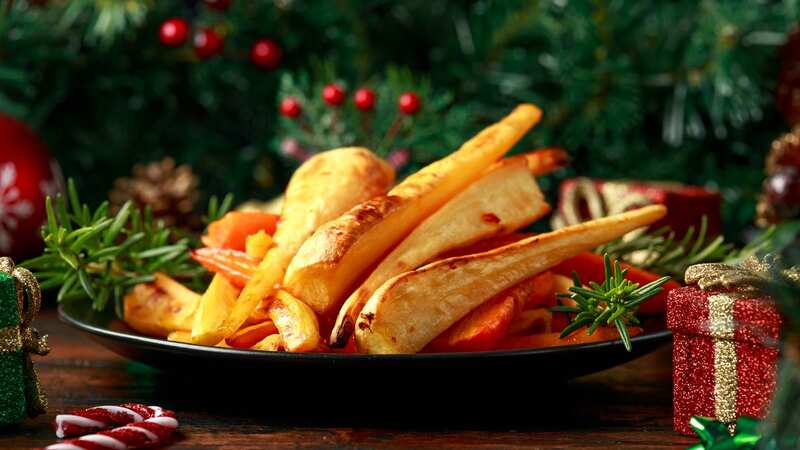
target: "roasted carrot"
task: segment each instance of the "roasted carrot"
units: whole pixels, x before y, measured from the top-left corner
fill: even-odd
[[[209,247],[221,247],[241,251],[245,251],[246,241],[247,237],[262,230],[270,235],[274,234],[279,218],[276,214],[252,211],[234,211],[226,214],[221,218],[211,223],[208,227],[208,234],[202,237],[203,243]]]
[[[474,310],[467,316],[458,322],[429,344],[430,350],[438,352],[458,352],[491,350],[504,337],[509,326],[516,313],[517,308],[515,300],[511,295],[504,297],[497,297],[485,303]]]
[[[246,285],[259,263],[258,259],[248,255],[244,252],[225,248],[207,247],[203,248],[192,250],[192,258],[210,271],[225,276],[231,283],[240,288]]]
[[[584,253],[564,261],[552,269],[555,273],[570,277],[574,270],[584,284],[593,281],[601,284],[605,278],[603,256],[595,253]],[[682,286],[672,279],[662,286],[663,291],[640,305],[639,312],[643,314],[658,314],[665,312],[666,301],[668,292]],[[635,267],[629,264],[621,263],[621,269],[629,269],[625,278],[643,285],[660,278],[661,276]]]
[[[599,342],[620,339],[617,329],[612,327],[600,327],[591,335],[587,335],[585,327],[577,330],[565,338],[560,338],[560,333],[546,333],[524,336],[513,336],[505,339],[499,343],[498,348],[504,349],[543,348],[548,347]],[[628,327],[629,336],[635,336],[642,333],[642,329],[637,327]]]
[[[225,339],[225,341],[230,347],[237,348],[249,348],[254,346],[268,336],[278,332],[277,328],[272,321],[268,320],[264,322],[242,328],[231,336]]]

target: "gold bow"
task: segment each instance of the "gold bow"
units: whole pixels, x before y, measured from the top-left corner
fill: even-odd
[[[575,188],[566,192],[561,200],[560,211],[553,216],[551,225],[556,229],[590,220],[596,219],[617,214],[638,206],[645,206],[653,203],[646,195],[631,190],[629,185],[623,182],[605,182],[598,188],[592,179],[582,177],[576,179]],[[587,207],[589,218],[582,217],[581,208],[583,204]]]
[[[687,284],[695,284],[705,291],[717,289],[733,289],[741,294],[763,295],[773,281],[773,275],[776,270],[780,270],[780,275],[790,282],[800,284],[800,268],[796,267],[781,270],[780,259],[772,255],[767,255],[761,259],[751,256],[745,259],[740,265],[736,266],[720,263],[706,263],[693,265],[686,269],[684,279]]]
[[[29,325],[38,314],[41,306],[41,293],[39,285],[32,273],[26,269],[15,266],[10,257],[0,257],[0,271],[7,274],[16,280],[17,305],[20,317],[20,324],[3,328],[0,328],[0,352],[15,352],[22,349],[24,360],[25,391],[27,411],[28,415],[32,417],[46,412],[47,400],[41,386],[37,371],[30,357],[31,353],[43,356],[50,352],[46,336],[40,336],[37,330]],[[27,295],[27,309],[25,301]]]

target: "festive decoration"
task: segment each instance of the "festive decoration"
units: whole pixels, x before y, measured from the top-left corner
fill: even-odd
[[[280,105],[280,110],[281,114],[287,117],[292,118],[298,117],[301,113],[302,109],[301,105],[297,99],[293,97],[287,97],[282,99]]]
[[[415,114],[419,110],[420,106],[420,99],[415,93],[411,92],[404,92],[398,99],[398,107],[402,113],[410,115]]]
[[[196,31],[193,40],[193,44],[196,55],[202,59],[207,59],[220,53],[225,45],[223,39],[215,30],[208,28]]]
[[[757,206],[756,225],[763,227],[790,219],[800,217],[800,128],[785,134],[773,141],[769,152],[765,160],[765,170],[767,177],[763,184],[763,188]]]
[[[174,160],[169,157],[158,161],[147,164],[138,164],[133,168],[131,177],[124,177],[115,181],[113,190],[109,194],[112,214],[118,212],[126,202],[132,201],[141,208],[149,207],[154,217],[164,221],[167,226],[171,227],[175,226],[197,230],[202,225],[195,209],[199,198],[198,181],[191,168],[187,165],[176,165]]]
[[[368,88],[360,88],[355,92],[354,97],[354,102],[357,108],[363,111],[368,111],[374,108],[375,102],[375,95],[374,91]]]
[[[762,440],[762,436],[758,429],[759,422],[756,418],[742,416],[736,422],[735,431],[732,435],[729,431],[729,425],[707,417],[699,417],[695,416],[690,419],[690,426],[700,439],[701,443],[691,446],[688,450],[750,450],[758,448],[778,448],[768,444]]]
[[[256,40],[251,48],[250,57],[251,61],[258,66],[267,69],[273,69],[278,66],[282,57],[282,51],[278,44],[274,40],[263,38],[265,39]]]
[[[696,415],[711,417],[732,426],[740,416],[764,417],[775,387],[775,375],[778,356],[778,344],[782,320],[770,298],[762,294],[758,286],[767,275],[767,262],[750,258],[737,269],[723,264],[700,264],[688,268],[685,278],[690,286],[670,291],[667,308],[667,322],[674,335],[673,352],[674,425],[677,432],[691,434],[689,419]]]
[[[38,283],[32,274],[24,268],[16,267],[10,258],[2,257],[0,261],[0,381],[0,426],[21,422],[26,416],[33,417],[46,412],[47,402],[40,384],[37,372],[31,361],[31,354],[43,356],[49,352],[46,336],[39,336],[38,331],[30,325],[39,312],[41,297]]]
[[[173,412],[154,407],[148,407],[160,410],[158,415],[154,415],[142,421],[138,421],[121,426],[108,431],[101,431],[95,434],[86,435],[76,439],[72,439],[45,447],[46,450],[121,450],[147,447],[162,446],[167,444],[173,433],[177,428],[179,424]]]
[[[63,184],[60,168],[51,157],[38,137],[21,123],[10,117],[0,113],[0,255],[8,255],[14,258],[29,257],[41,251],[42,243],[39,228],[45,219],[45,197],[61,191]]]
[[[227,10],[230,6],[233,0],[204,0],[204,3],[211,9],[218,11],[223,11]]]
[[[343,89],[338,85],[334,84],[329,84],[324,87],[322,91],[322,98],[328,105],[333,106],[338,106],[342,104],[345,99],[345,93]]]
[[[181,18],[171,18],[162,23],[161,27],[159,29],[159,40],[165,45],[176,47],[183,45],[188,37],[189,27],[186,21]]]
[[[42,283],[42,289],[58,288],[57,301],[91,299],[93,310],[102,311],[115,306],[118,316],[122,315],[121,302],[124,292],[133,284],[152,281],[154,272],[158,271],[182,280],[188,285],[197,286],[204,271],[189,260],[189,238],[179,236],[173,229],[166,227],[163,220],[154,220],[152,214],[144,212],[131,201],[126,202],[115,215],[110,215],[108,202],[93,210],[80,201],[74,182],[71,178],[67,184],[69,204],[60,193],[53,199],[47,198],[47,226],[41,231],[45,237],[46,247],[42,255],[24,262],[24,266],[34,270]],[[210,205],[209,218],[220,212],[214,212]]]
[[[619,213],[634,208],[651,204],[664,204],[669,210],[664,218],[649,228],[654,229],[667,225],[679,238],[684,236],[690,227],[699,226],[705,215],[707,222],[706,235],[717,236],[721,230],[720,208],[721,200],[719,193],[700,187],[683,185],[676,183],[662,183],[638,181],[612,181],[584,178],[566,179],[561,185],[557,212],[550,223],[555,229],[589,220]]]
[[[133,403],[127,403],[115,406],[97,406],[73,411],[68,414],[60,414],[55,417],[53,424],[56,435],[59,439],[83,435],[120,426],[142,421],[155,417],[174,417],[173,413],[157,406],[149,406]]]

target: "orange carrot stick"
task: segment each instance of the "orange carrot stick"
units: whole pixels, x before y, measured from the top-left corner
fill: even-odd
[[[206,247],[198,249],[192,250],[192,258],[210,271],[221,274],[227,278],[231,283],[240,288],[245,286],[258,266],[259,260],[241,251],[223,248]]]
[[[202,242],[209,247],[219,247],[232,249],[241,251],[245,251],[246,241],[247,237],[262,230],[270,235],[274,234],[279,219],[278,215],[269,213],[250,211],[246,212],[240,211],[234,211],[226,214],[221,218],[211,223],[208,227],[208,234],[202,237]]]

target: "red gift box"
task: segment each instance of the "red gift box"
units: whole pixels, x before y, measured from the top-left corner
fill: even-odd
[[[695,286],[688,286],[670,291],[667,304],[667,324],[673,335],[673,381],[674,429],[681,434],[695,435],[688,423],[693,415],[711,417],[731,425],[741,416],[764,417],[776,386],[776,369],[779,356],[778,346],[782,319],[769,297],[752,298],[735,292],[717,291],[704,291]]]
[[[677,183],[653,182],[628,180],[624,181],[613,181],[584,178],[571,178],[563,181],[560,186],[558,207],[553,224],[555,228],[595,218],[599,215],[609,215],[637,207],[653,204],[662,204],[668,208],[667,216],[650,226],[653,230],[667,225],[681,238],[690,226],[699,227],[703,216],[707,217],[708,225],[707,236],[719,235],[721,228],[720,210],[721,204],[720,193],[700,187],[684,185]]]

